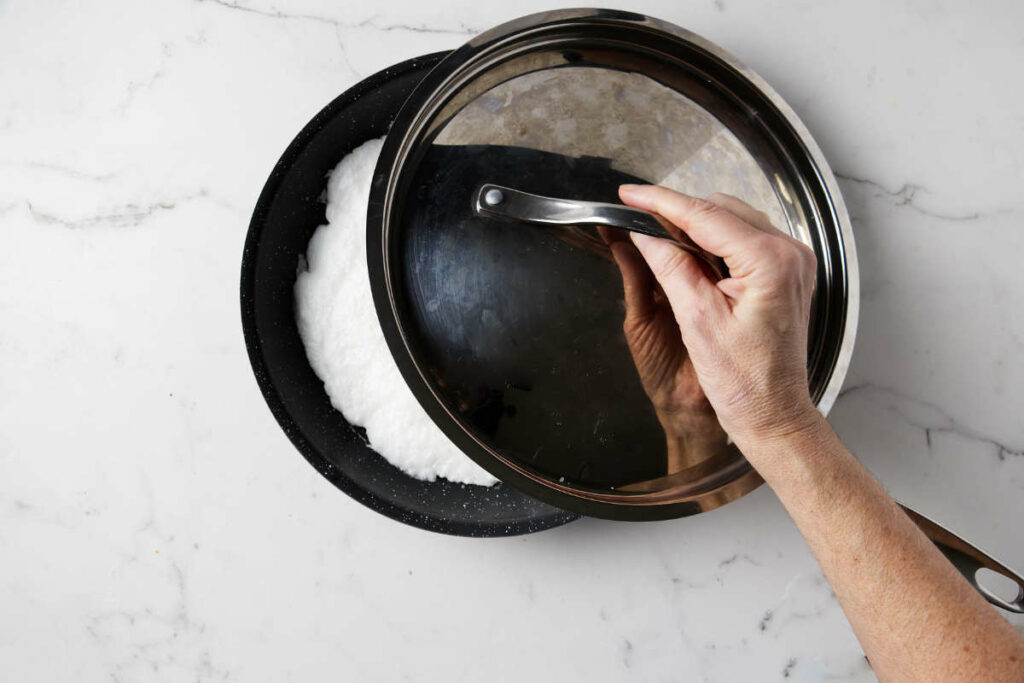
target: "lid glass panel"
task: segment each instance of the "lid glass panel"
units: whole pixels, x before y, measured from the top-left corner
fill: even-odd
[[[473,212],[472,193],[485,182],[561,198],[617,202],[617,185],[626,182],[657,183],[699,197],[718,191],[736,195],[769,215],[775,224],[799,236],[800,210],[780,196],[779,186],[727,125],[692,98],[708,99],[714,94],[702,88],[685,94],[649,75],[599,61],[619,55],[560,50],[522,55],[466,84],[435,119],[419,158],[401,228],[406,297],[425,371],[440,396],[480,440],[509,461],[556,484],[599,491],[648,491],[672,481],[699,479],[740,457],[722,432],[687,363],[677,332],[667,331],[660,348],[642,348],[644,330],[624,330],[623,278],[604,241],[591,227],[550,228],[483,217]],[[665,399],[666,390],[685,397]],[[671,377],[659,377],[667,363]]]
[[[811,396],[820,396],[833,372],[828,348],[842,331],[842,319],[828,339],[816,333],[838,293],[825,286],[836,258],[829,240],[828,194],[821,195],[799,133],[747,77],[706,47],[636,25],[628,41],[620,29],[599,22],[550,27],[506,40],[500,31],[468,44],[449,71],[439,68],[389,139],[387,190],[380,205],[384,272],[400,345],[392,347],[415,392],[449,436],[486,468],[495,459],[502,464],[495,472],[554,502],[560,494],[593,502],[572,508],[609,515],[605,506],[675,506],[676,514],[689,514],[740,496],[760,481],[720,427],[694,376],[674,324],[665,325],[653,350],[627,321],[623,276],[608,247],[608,233],[589,226],[544,226],[479,214],[474,201],[485,183],[562,199],[618,203],[617,188],[622,183],[656,183],[696,196],[725,191],[766,213],[774,224],[815,248],[822,265],[812,315]],[[667,308],[651,279],[650,300]]]

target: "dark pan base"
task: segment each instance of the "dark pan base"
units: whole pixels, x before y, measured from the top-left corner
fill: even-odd
[[[289,146],[270,175],[254,210],[244,249],[241,276],[241,307],[244,336],[256,380],[272,413],[295,446],[317,470],[340,489],[372,509],[404,523],[440,533],[482,537],[527,534],[561,525],[579,516],[545,504],[502,484],[490,487],[456,484],[442,479],[425,483],[404,474],[367,446],[362,435],[332,407],[321,383],[310,367],[295,323],[293,290],[299,261],[315,228],[325,222],[325,206],[320,199],[326,185],[326,174],[346,155],[365,141],[387,134],[394,117],[412,89],[447,53],[435,53],[403,62],[367,78],[338,97],[313,118]]]

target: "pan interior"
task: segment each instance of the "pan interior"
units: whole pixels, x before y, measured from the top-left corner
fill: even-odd
[[[328,172],[348,153],[367,140],[385,135],[393,117],[419,81],[448,53],[436,53],[397,64],[353,86],[317,114],[296,137],[270,174],[253,214],[243,253],[240,293],[243,331],[254,374],[266,401],[285,434],[308,461],[328,480],[366,506],[403,522],[437,532],[473,536],[505,536],[539,531],[573,521],[575,515],[545,504],[509,486],[482,487],[462,485],[440,479],[431,482],[414,479],[386,461],[368,446],[364,437],[331,404],[322,383],[311,368],[296,326],[293,294],[297,270],[314,230],[325,221],[324,204],[319,201]]]

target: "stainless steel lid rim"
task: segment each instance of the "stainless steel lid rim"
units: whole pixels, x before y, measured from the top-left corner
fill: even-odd
[[[663,518],[691,514],[728,502],[732,483],[741,496],[761,482],[747,463],[729,468],[732,478],[720,487],[691,486],[687,495],[666,503],[666,496],[619,494],[621,498],[538,480],[538,476],[503,455],[469,431],[443,397],[435,391],[430,374],[419,364],[417,343],[402,326],[405,305],[398,293],[405,273],[395,271],[397,245],[390,239],[389,222],[397,215],[396,206],[411,179],[410,160],[424,143],[424,131],[460,92],[459,86],[514,58],[573,42],[590,48],[614,45],[639,53],[653,50],[649,43],[681,41],[720,71],[711,75],[729,79],[725,84],[693,65],[687,70],[733,100],[772,142],[773,153],[781,154],[795,181],[804,187],[801,195],[820,257],[821,279],[832,284],[820,312],[831,325],[827,334],[816,334],[815,363],[818,408],[827,413],[835,399],[850,361],[858,307],[856,260],[849,220],[835,181],[817,145],[791,109],[760,77],[715,45],[687,31],[640,15],[602,10],[568,10],[525,17],[482,34],[444,59],[417,87],[396,119],[377,166],[368,223],[368,256],[372,281],[384,284],[372,290],[380,321],[397,363],[417,399],[456,445],[499,478],[546,502],[586,514],[619,518]],[[620,36],[639,29],[650,41],[637,46]],[[586,39],[566,34],[585,24],[597,43],[586,44]],[[643,508],[644,513],[622,511],[622,507]],[[618,35],[594,35],[613,28]]]

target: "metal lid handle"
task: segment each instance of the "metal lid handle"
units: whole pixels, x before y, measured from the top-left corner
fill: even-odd
[[[682,248],[701,259],[719,279],[727,278],[727,269],[722,259],[705,251],[679,230],[670,231],[666,228],[662,218],[643,210],[619,204],[548,197],[524,192],[508,187],[485,183],[478,190],[474,204],[476,212],[481,215],[541,225],[558,226],[598,225],[640,233],[674,241]]]

